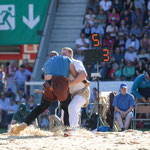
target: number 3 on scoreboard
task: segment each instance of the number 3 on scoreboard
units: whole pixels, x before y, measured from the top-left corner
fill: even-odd
[[[107,53],[103,54],[104,57],[108,57],[103,60],[107,62],[110,60],[109,51],[108,49],[102,49],[104,50],[102,51]]]

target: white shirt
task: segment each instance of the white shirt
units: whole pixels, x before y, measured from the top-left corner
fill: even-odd
[[[83,46],[84,44],[81,38],[76,40],[76,45],[78,45]],[[89,48],[83,47],[81,47],[77,49],[81,50],[87,50]],[[89,44],[89,39],[85,38],[84,39],[85,43]]]
[[[93,26],[94,24],[94,20],[90,20],[91,18],[95,18],[96,17],[93,13],[92,15],[88,14],[84,16],[86,17],[85,18],[89,20],[85,23],[89,22],[88,23],[91,25],[89,26]]]
[[[86,72],[86,71],[81,61],[74,59],[72,59],[72,62],[74,66],[76,71],[79,73],[83,71]],[[86,85],[82,82],[78,83],[70,87],[70,94],[73,94],[78,91],[84,88],[85,86]],[[74,79],[72,75],[70,73],[69,77],[72,81]]]
[[[105,0],[101,0],[99,4],[102,8],[104,11],[108,11],[112,4],[112,2],[110,1],[105,2]]]
[[[125,54],[125,60],[134,62],[135,58],[137,58],[137,53],[135,52],[130,53],[128,50]]]
[[[110,32],[111,34],[111,36],[116,36],[116,34],[115,33],[111,33],[115,30],[116,27],[116,32],[118,32],[118,27],[117,26],[113,27],[112,25],[108,25],[106,28],[106,32]]]
[[[9,114],[13,114],[13,113],[17,112],[18,108],[18,107],[19,106],[14,103],[12,106],[9,102],[9,106],[8,104],[7,109]]]

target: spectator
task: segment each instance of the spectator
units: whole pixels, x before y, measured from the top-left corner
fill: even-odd
[[[112,10],[108,15],[108,23],[111,24],[112,20],[114,20],[116,25],[118,25],[120,20],[120,16],[119,13],[116,12],[116,8],[112,8]]]
[[[89,38],[91,35],[91,28],[89,23],[86,23],[84,28],[82,29],[81,33],[84,33],[86,38]]]
[[[92,110],[94,106],[93,103],[97,102],[98,95],[98,91],[96,87],[95,86],[92,90],[91,94],[90,95],[89,105],[87,106],[91,112],[91,110]]]
[[[1,119],[2,123],[1,123],[4,128],[5,126],[5,122],[4,124],[5,118],[6,116],[7,118],[7,106],[9,105],[10,101],[11,100],[5,97],[5,93],[3,92],[1,92],[0,105]]]
[[[141,13],[139,8],[135,8],[133,12],[132,13],[132,17],[131,15],[132,19],[132,24],[135,23],[140,25],[141,27],[143,24],[143,14]]]
[[[118,35],[118,39],[115,43],[115,48],[116,46],[120,47],[121,53],[124,53],[126,40],[125,39],[125,35],[121,32],[119,32]]]
[[[91,27],[94,25],[94,21],[96,16],[95,15],[91,9],[89,9],[88,14],[85,15],[85,24],[88,23],[89,23]]]
[[[13,60],[11,60],[10,63],[6,68],[6,75],[7,89],[10,88],[12,89],[15,94],[16,92],[16,86],[15,82],[14,77],[15,74],[18,69],[16,66],[16,62]]]
[[[150,10],[150,0],[148,0],[147,9]]]
[[[27,59],[26,59],[24,60],[23,61],[23,65],[24,63],[25,69],[26,69],[31,72],[32,72],[32,68],[29,64]]]
[[[138,63],[135,68],[136,70],[136,75],[135,73],[136,77],[140,75],[140,74],[144,74],[146,71],[146,69],[142,61],[138,61]]]
[[[13,116],[17,111],[18,109],[18,105],[16,105],[15,100],[15,99],[13,96],[10,100],[9,104],[7,106],[7,112],[2,123],[2,126],[5,128],[7,128],[8,124],[10,124],[11,121]]]
[[[124,57],[122,53],[121,52],[119,47],[116,47],[115,52],[113,55],[114,59],[117,63],[121,63],[124,59]]]
[[[124,9],[129,10],[127,11],[132,11],[134,6],[133,1],[134,0],[127,0],[125,1],[124,2]]]
[[[112,67],[109,72],[108,74],[108,78],[112,80],[115,80],[115,73],[119,67],[118,63],[116,62],[115,61],[112,65]]]
[[[143,0],[134,0],[134,5],[135,7],[140,9],[140,11],[144,12],[142,11],[147,9],[146,8],[145,1]]]
[[[138,61],[142,61],[144,63],[148,63],[150,60],[150,54],[146,53],[146,50],[145,49],[141,49],[140,54],[138,54],[137,59]]]
[[[137,54],[138,53],[134,52],[133,47],[131,44],[128,49],[129,50],[125,52],[125,54],[124,58],[126,62],[131,61],[132,62],[136,62]]]
[[[121,16],[121,20],[124,20],[125,21],[125,25],[129,28],[132,23],[131,16],[128,10],[124,10],[122,15]]]
[[[8,88],[7,92],[5,94],[6,97],[10,99],[13,97],[15,98],[16,95],[15,94],[12,90],[11,88]]]
[[[148,11],[144,16],[144,21],[143,19],[144,23],[144,27],[147,23],[148,25],[148,23],[150,20],[150,10],[148,10]]]
[[[121,12],[123,8],[123,0],[113,0],[112,4],[112,8],[114,8],[119,12]]]
[[[24,91],[25,90],[21,87],[18,89],[18,93],[16,95],[16,103],[20,104],[21,103],[26,103],[26,97]]]
[[[134,35],[133,34],[138,38],[140,38],[141,34],[141,29],[138,24],[134,24],[134,26],[132,26],[130,31],[130,35]]]
[[[140,43],[138,39],[136,38],[134,34],[132,35],[131,36],[126,42],[126,49],[128,49],[130,45],[131,46],[135,49],[134,50],[138,51],[140,47]]]
[[[98,23],[98,24],[103,26],[104,28],[106,26],[107,16],[107,14],[103,12],[105,11],[102,9],[100,9],[98,15],[96,16],[96,20]]]
[[[148,34],[146,33],[144,33],[143,37],[140,41],[140,45],[142,49],[149,50],[150,48],[150,39],[148,38]]]
[[[4,91],[5,83],[6,83],[5,78],[6,80],[5,76],[5,72],[4,72],[2,67],[0,65],[0,93]]]
[[[107,63],[105,62],[101,62],[100,66],[100,70],[101,78],[102,80],[107,79],[107,75],[108,71]]]
[[[133,62],[129,61],[128,60],[127,64],[123,69],[123,75],[126,79],[127,80],[133,81],[132,80],[134,79],[135,73],[135,68]]]
[[[129,50],[125,52],[125,56],[124,57],[126,61],[126,62],[131,61],[132,62],[136,62],[137,54],[138,53],[134,52],[133,47],[131,44],[128,49]]]
[[[121,78],[123,78],[123,65],[124,67],[123,63],[121,63],[118,68],[115,72],[115,77],[116,81],[120,81],[121,79]],[[125,80],[123,79],[121,80]]]
[[[137,103],[142,103],[140,102],[145,103],[149,102],[148,101],[149,96],[150,98],[150,70],[148,70],[143,74],[142,74],[137,77],[136,78],[134,81],[133,85],[132,86],[132,92],[137,98]]]
[[[110,33],[111,37],[116,37],[118,30],[118,28],[115,24],[115,20],[112,20],[111,24],[106,27],[106,33]]]
[[[142,32],[141,34],[142,36],[145,32],[146,33],[148,34],[148,38],[150,38],[150,20],[149,20],[145,27],[144,27]]]
[[[111,52],[113,51],[113,48],[115,43],[115,39],[111,37],[110,38],[110,33],[106,33],[106,38],[104,38],[103,42],[103,46],[104,46],[108,47]]]
[[[13,117],[11,121],[11,125],[13,125],[17,123],[21,123],[25,121],[23,120],[28,116],[30,112],[26,110],[26,104],[25,103],[21,103],[19,107],[19,109],[13,116]]]
[[[127,130],[129,127],[130,121],[133,116],[133,112],[132,111],[135,105],[135,101],[133,95],[131,95],[131,94],[127,92],[127,85],[123,83],[123,84],[120,85],[120,93],[115,96],[114,98],[113,105],[115,110],[115,114],[114,117],[116,118],[120,128],[122,131]],[[125,119],[125,123],[123,123],[123,119]]]
[[[88,75],[87,78],[89,80],[93,79],[91,77],[91,73],[96,72],[96,70],[94,70],[94,66],[90,64],[87,64],[85,67],[86,70]]]
[[[25,65],[23,64],[19,67],[21,68],[17,71],[16,72],[14,77],[17,89],[17,92],[20,87],[23,88],[24,88],[25,84],[25,83],[27,80],[28,76],[31,76],[31,72],[26,69],[25,70]]]
[[[85,34],[83,33],[81,33],[80,36],[82,38],[77,39],[76,42],[76,46],[77,50],[87,50],[89,46],[89,39],[85,38]]]
[[[32,94],[29,98],[29,100],[26,105],[27,110],[31,112],[37,105],[36,106],[35,100],[33,95]]]
[[[98,25],[98,24],[95,20],[94,25],[91,29],[91,32],[92,34],[97,33],[101,36],[99,37],[103,37],[104,33],[104,30],[102,26],[100,25]]]
[[[99,5],[97,0],[89,0],[87,6],[88,9],[92,9],[95,13],[97,11],[98,5]]]
[[[121,20],[121,23],[119,29],[119,33],[124,35],[126,38],[129,34],[129,30],[126,25],[125,22],[125,20]]]
[[[106,12],[110,10],[112,5],[112,2],[109,0],[101,0],[99,3],[100,8],[104,10]]]

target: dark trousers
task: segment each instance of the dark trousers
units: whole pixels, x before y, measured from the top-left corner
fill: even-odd
[[[147,99],[149,96],[150,98],[150,88],[146,87],[148,88],[138,88],[138,92],[144,97]]]
[[[35,119],[36,118],[50,106],[52,102],[45,100],[42,96],[41,104],[35,107],[30,114],[26,117],[24,122],[28,125],[30,125]],[[59,102],[61,103],[61,107],[64,111],[64,124],[65,126],[69,126],[69,117],[68,110],[68,106],[71,100],[70,95],[69,95],[67,99],[64,101]]]

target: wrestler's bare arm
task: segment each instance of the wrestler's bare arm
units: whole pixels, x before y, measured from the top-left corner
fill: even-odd
[[[87,76],[87,73],[84,71],[80,72],[78,74],[74,79],[75,80],[72,80],[69,84],[69,86],[71,86],[78,83],[83,81]]]
[[[71,63],[70,64],[70,69],[69,67],[70,71],[70,72],[74,78],[76,78],[78,73],[77,72],[75,69],[74,65]]]

